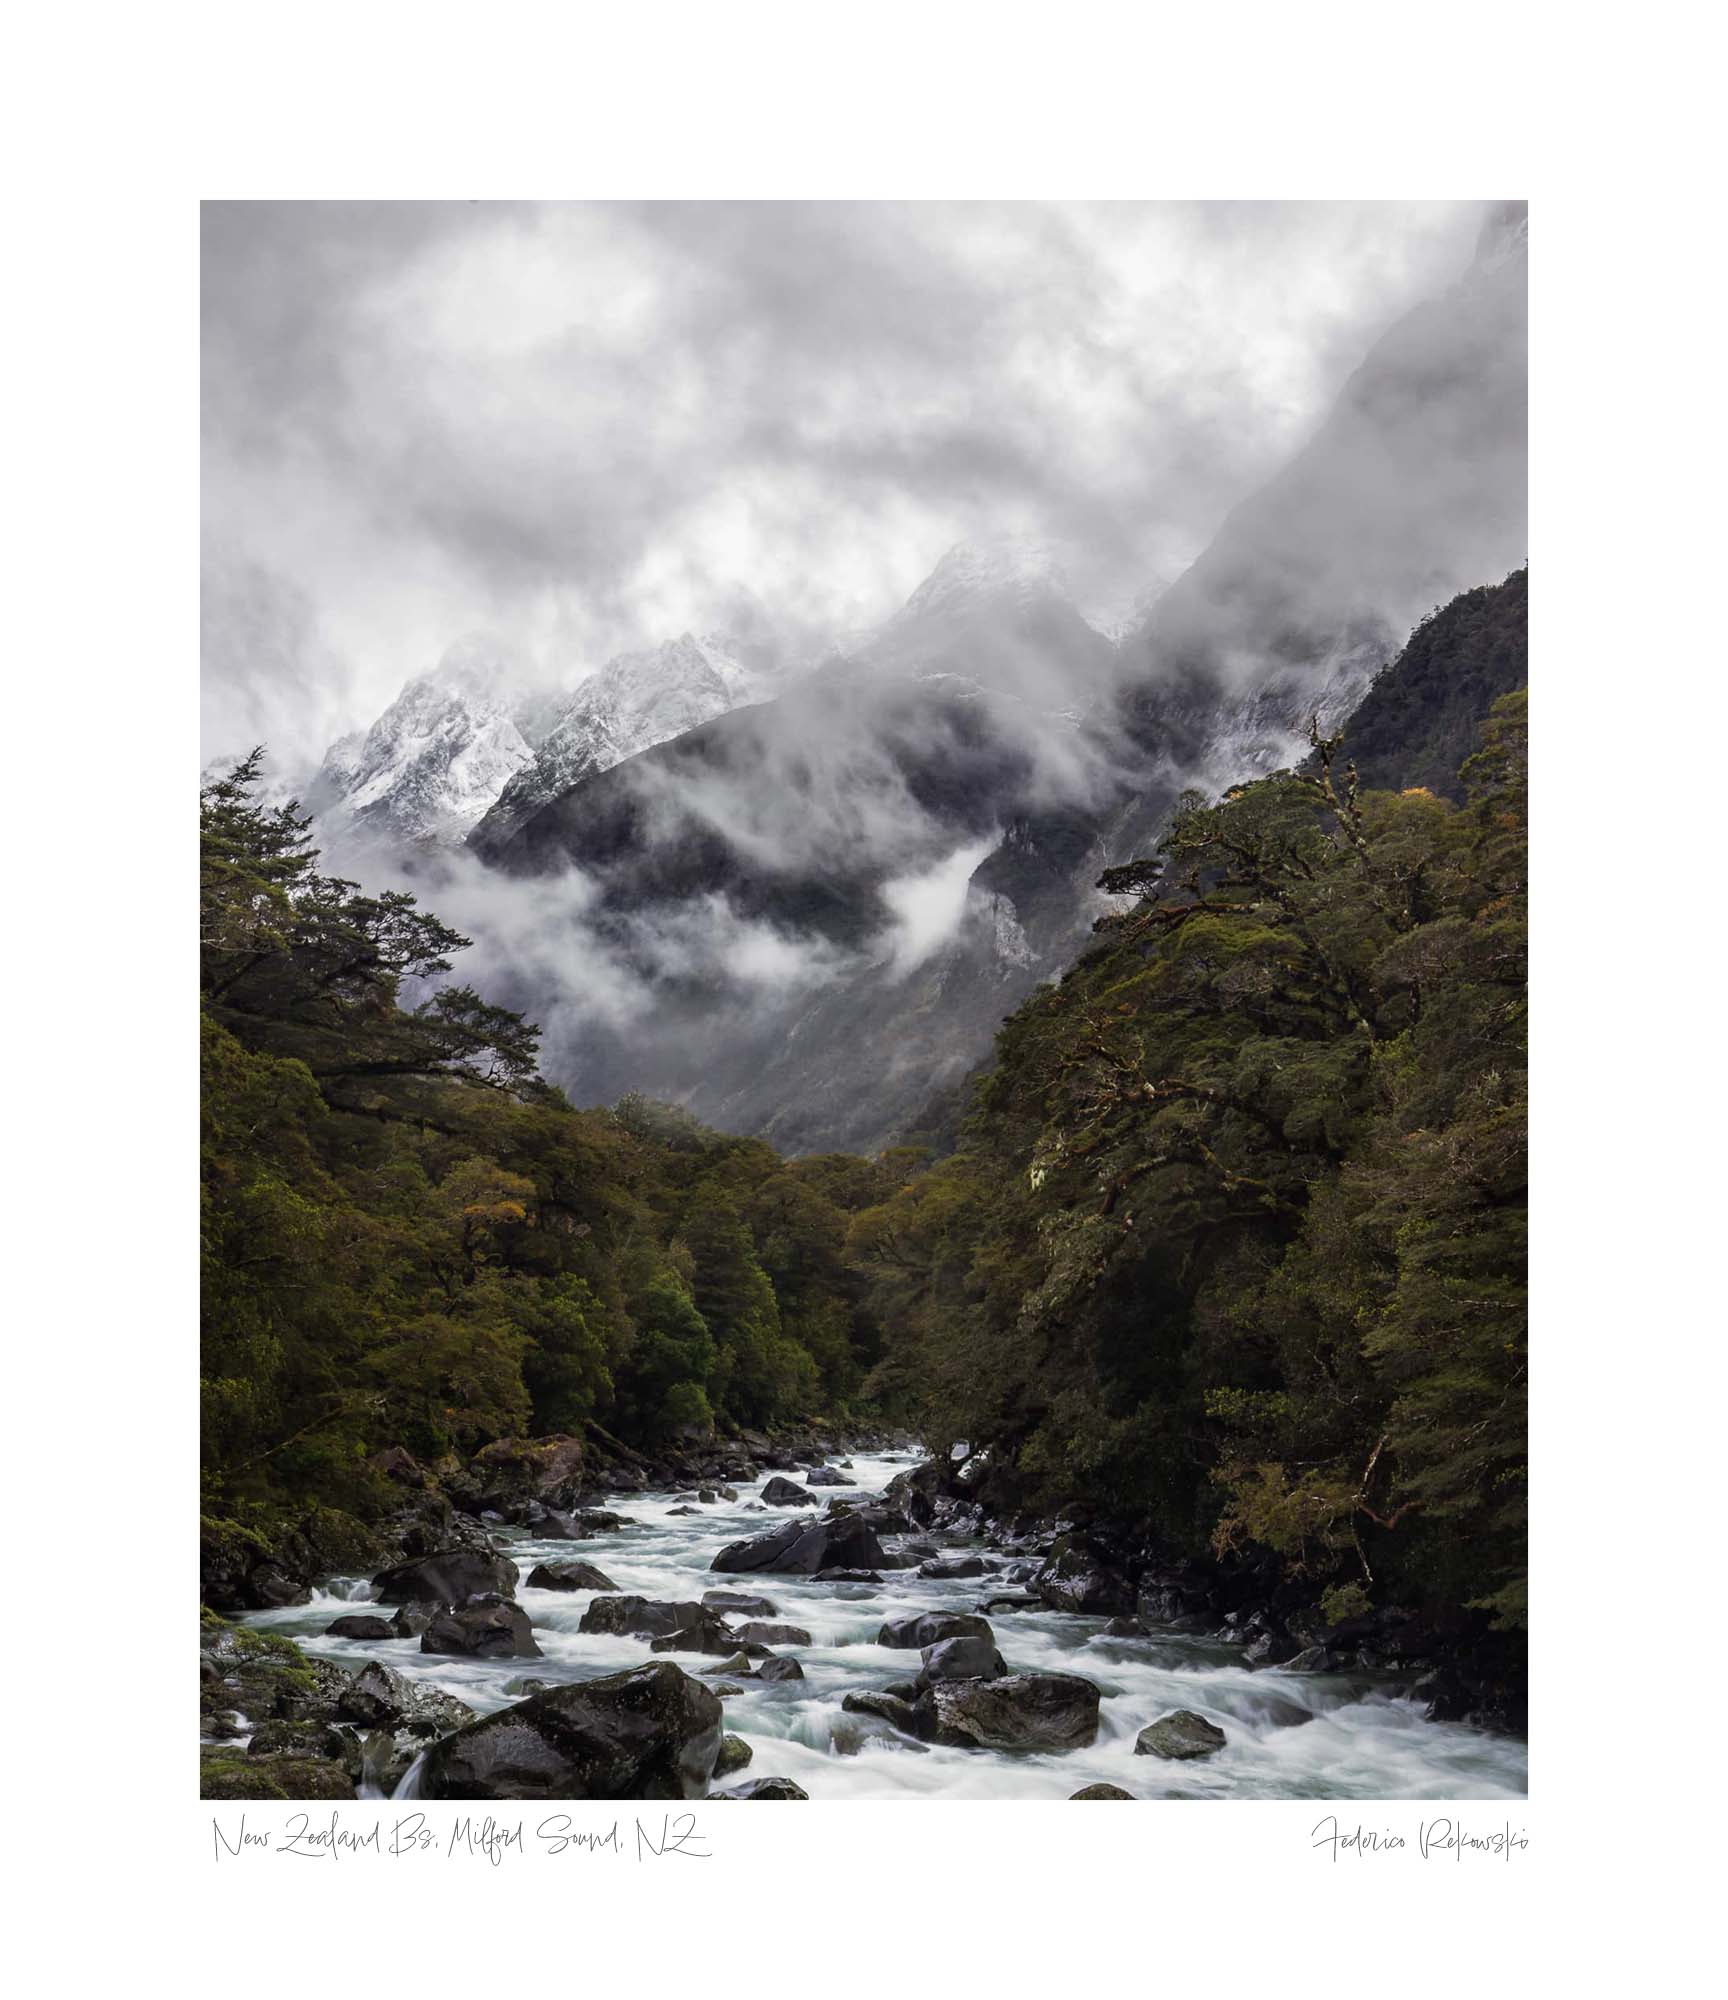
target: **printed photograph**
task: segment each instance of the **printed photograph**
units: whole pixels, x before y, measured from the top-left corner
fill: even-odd
[[[207,1800],[1522,1800],[1526,1794],[1527,211],[1523,201],[570,201],[207,201],[202,208],[200,1795]]]

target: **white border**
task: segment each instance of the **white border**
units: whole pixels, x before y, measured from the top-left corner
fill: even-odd
[[[1129,1974],[1438,1992],[1587,1968],[1662,1993],[1694,1990],[1677,1966],[1704,1909],[1694,1812],[1713,1805],[1699,1755],[1717,1733],[1704,1607],[1715,1601],[1715,1507],[1687,1487],[1718,1454],[1707,1382],[1722,1317],[1705,1259],[1720,1198],[1720,992],[1705,961],[1720,900],[1720,412],[1719,216],[1703,206],[1719,31],[1703,7],[1238,5],[1225,10],[962,4],[414,7],[67,6],[12,27],[9,419],[14,514],[9,854],[18,891],[10,1046],[27,1113],[12,1148],[11,1366],[17,1565],[8,1835],[32,1871],[28,1910],[57,1957],[105,1983],[139,1971],[275,1994],[316,1982],[450,1979],[461,1960],[534,1982],[787,1979],[828,1988],[957,1976],[1035,1990]],[[207,1808],[188,1803],[192,1306],[191,790],[196,762],[196,200],[199,196],[1531,197],[1535,227],[1537,1662],[1530,1850],[1500,1866],[1325,1865],[1305,1851],[1315,1807],[1243,1804],[1100,1819],[1045,1806],[848,1804],[727,1820],[724,1853],[669,1893],[659,1867],[546,1871],[402,1868],[294,1863],[213,1869]]]

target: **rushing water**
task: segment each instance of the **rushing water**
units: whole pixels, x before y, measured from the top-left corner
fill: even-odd
[[[536,1563],[577,1559],[596,1564],[624,1594],[687,1602],[716,1587],[763,1595],[778,1606],[777,1619],[809,1630],[812,1645],[775,1647],[799,1658],[805,1680],[755,1685],[725,1700],[726,1728],[752,1746],[753,1762],[725,1782],[788,1776],[814,1798],[1062,1797],[1092,1783],[1110,1782],[1142,1798],[1480,1798],[1525,1796],[1527,1761],[1524,1743],[1464,1726],[1427,1721],[1419,1705],[1359,1675],[1315,1675],[1246,1667],[1232,1647],[1177,1633],[1132,1640],[1104,1636],[1104,1618],[1044,1612],[991,1612],[997,1644],[1011,1670],[1082,1673],[1102,1689],[1098,1738],[1091,1748],[1059,1755],[1013,1755],[916,1744],[871,1718],[843,1711],[843,1695],[912,1678],[919,1656],[873,1643],[885,1617],[932,1610],[975,1610],[983,1599],[1007,1588],[997,1572],[966,1580],[920,1580],[913,1571],[884,1571],[882,1584],[838,1584],[780,1575],[716,1575],[709,1567],[720,1547],[785,1522],[787,1510],[745,1511],[769,1475],[752,1486],[736,1486],[740,1499],[673,1516],[689,1497],[626,1494],[609,1503],[633,1525],[572,1544],[505,1527],[494,1531],[525,1579]],[[520,1680],[576,1681],[654,1659],[646,1639],[578,1632],[592,1595],[517,1588],[544,1659],[481,1660],[421,1653],[419,1638],[364,1643],[324,1637],[324,1626],[372,1595],[368,1580],[336,1578],[305,1605],[251,1615],[246,1622],[293,1637],[310,1653],[353,1667],[373,1658],[453,1692],[483,1714],[520,1699]],[[1138,1730],[1172,1708],[1189,1708],[1225,1730],[1228,1744],[1211,1758],[1176,1764],[1134,1753]],[[917,1455],[854,1456],[857,1497],[876,1493]],[[689,1672],[717,1663],[683,1654],[672,1656]]]

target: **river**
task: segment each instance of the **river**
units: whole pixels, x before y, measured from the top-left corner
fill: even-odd
[[[727,1729],[750,1744],[754,1760],[725,1784],[779,1775],[793,1780],[813,1798],[1064,1797],[1091,1783],[1114,1783],[1138,1797],[1351,1799],[1524,1797],[1527,1745],[1471,1727],[1427,1720],[1418,1704],[1363,1675],[1321,1675],[1248,1668],[1230,1646],[1175,1632],[1137,1639],[1105,1637],[1103,1618],[1047,1612],[992,1612],[997,1644],[1011,1670],[1081,1673],[1102,1689],[1098,1738],[1091,1748],[1062,1755],[1016,1755],[917,1744],[869,1718],[842,1710],[844,1694],[911,1678],[919,1656],[873,1643],[885,1618],[930,1610],[970,1611],[1005,1586],[997,1573],[965,1580],[920,1580],[913,1571],[885,1572],[882,1584],[821,1583],[784,1575],[716,1575],[709,1567],[720,1547],[783,1523],[788,1510],[746,1511],[768,1475],[728,1501],[675,1516],[689,1496],[628,1494],[607,1502],[632,1525],[577,1542],[541,1540],[508,1526],[493,1531],[524,1577],[517,1593],[544,1659],[482,1660],[422,1653],[418,1637],[367,1643],[326,1637],[324,1626],[372,1596],[368,1578],[333,1578],[305,1605],[247,1615],[243,1622],[296,1639],[307,1652],[351,1668],[373,1659],[448,1690],[484,1714],[516,1701],[523,1678],[574,1682],[651,1659],[647,1639],[580,1633],[580,1619],[593,1594],[527,1589],[525,1579],[536,1563],[577,1559],[597,1565],[623,1593],[684,1602],[718,1587],[768,1596],[779,1619],[810,1631],[812,1645],[776,1647],[799,1658],[804,1680],[754,1685],[726,1699]],[[1227,1745],[1210,1758],[1177,1764],[1134,1753],[1137,1731],[1174,1707],[1192,1710],[1226,1731]],[[876,1493],[917,1454],[854,1455],[857,1497]],[[676,1662],[692,1673],[715,1662],[680,1653]]]

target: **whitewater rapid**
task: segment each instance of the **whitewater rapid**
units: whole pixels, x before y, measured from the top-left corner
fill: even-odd
[[[816,1510],[746,1510],[771,1475],[736,1488],[738,1501],[695,1507],[687,1493],[623,1494],[605,1502],[632,1524],[576,1542],[544,1540],[505,1525],[492,1531],[524,1577],[516,1592],[544,1658],[485,1660],[422,1653],[418,1637],[366,1643],[325,1636],[324,1627],[373,1595],[368,1578],[333,1578],[305,1605],[246,1615],[245,1623],[293,1638],[308,1653],[351,1669],[373,1659],[455,1694],[483,1715],[522,1699],[521,1682],[587,1680],[653,1659],[646,1639],[579,1632],[582,1613],[597,1593],[530,1590],[524,1581],[537,1563],[579,1560],[596,1565],[623,1593],[686,1602],[715,1587],[764,1595],[777,1605],[776,1620],[809,1630],[812,1644],[775,1647],[799,1659],[804,1680],[753,1685],[725,1699],[726,1729],[751,1745],[754,1760],[727,1783],[783,1775],[815,1798],[1066,1798],[1087,1784],[1111,1783],[1144,1798],[1482,1799],[1526,1796],[1527,1746],[1519,1740],[1425,1717],[1421,1705],[1362,1674],[1296,1674],[1277,1668],[1249,1669],[1231,1646],[1172,1632],[1139,1639],[1105,1637],[1103,1617],[1001,1610],[988,1614],[1009,1670],[1081,1673],[1102,1690],[1097,1742],[1071,1753],[1020,1755],[921,1745],[841,1705],[845,1694],[912,1678],[919,1656],[873,1643],[885,1618],[933,1610],[970,1611],[1008,1586],[997,1570],[968,1580],[920,1580],[913,1571],[884,1571],[881,1584],[818,1583],[800,1576],[715,1574],[709,1566],[720,1548]],[[1138,1730],[1175,1707],[1192,1710],[1226,1731],[1227,1746],[1206,1760],[1176,1764],[1134,1753]],[[819,1501],[875,1495],[918,1454],[854,1455],[856,1490],[815,1488]],[[679,1653],[675,1661],[694,1674],[716,1661]],[[981,1546],[936,1533],[926,1539],[969,1549]]]

